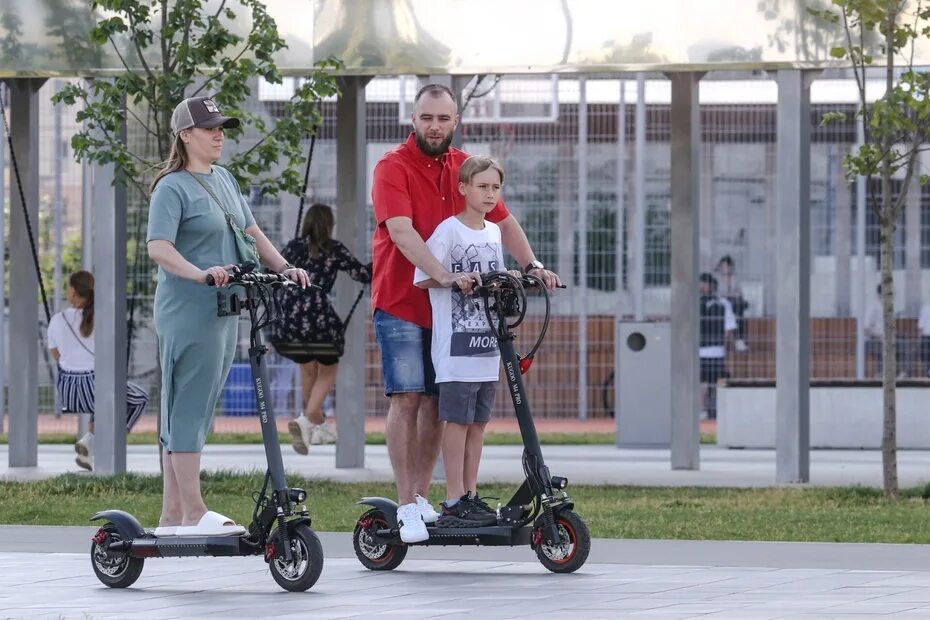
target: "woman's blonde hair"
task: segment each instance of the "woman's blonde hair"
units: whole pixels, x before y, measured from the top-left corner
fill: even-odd
[[[501,184],[504,180],[504,172],[501,164],[494,159],[488,156],[477,155],[470,157],[463,162],[459,172],[459,180],[461,183],[470,184],[474,176],[492,168],[499,173]]]
[[[164,168],[158,172],[150,187],[150,191],[153,191],[160,180],[166,175],[186,168],[189,161],[189,157],[184,143],[179,133],[176,135],[171,147],[168,160]]]
[[[335,219],[332,207],[321,203],[314,203],[309,209],[303,220],[300,235],[308,239],[310,257],[316,258],[323,251],[328,251],[331,247],[332,235],[335,223]]]
[[[82,309],[82,318],[79,330],[82,336],[86,338],[92,334],[94,327],[94,276],[88,271],[80,270],[71,274],[69,278],[69,285],[74,289],[75,293],[86,302]]]

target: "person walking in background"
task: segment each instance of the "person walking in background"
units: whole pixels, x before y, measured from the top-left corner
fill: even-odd
[[[336,313],[329,299],[339,271],[345,272],[356,282],[367,283],[371,281],[371,264],[364,265],[339,241],[332,237],[335,224],[333,209],[328,205],[317,203],[310,207],[303,220],[300,236],[290,241],[282,251],[283,258],[307,271],[315,287],[299,290],[285,290],[280,294],[281,316],[272,329],[272,342],[300,343],[308,345],[304,353],[290,358],[300,364],[303,411],[289,423],[293,449],[300,454],[307,454],[309,445],[335,443],[337,436],[335,424],[326,424],[323,408],[325,400],[334,385],[345,343],[343,322]]]
[[[725,255],[719,260],[715,271],[718,282],[720,296],[728,300],[737,323],[734,345],[735,351],[744,352],[748,351],[748,345],[746,339],[744,315],[749,304],[744,298],[742,289],[735,276],[735,264],[731,256]]]
[[[727,345],[736,329],[736,320],[729,301],[718,294],[717,281],[711,273],[701,273],[699,280],[699,335],[700,339],[699,356],[703,408],[708,419],[716,419],[716,387],[718,380],[729,376],[726,365],[726,355]]]
[[[53,315],[48,325],[48,345],[50,353],[58,365],[57,389],[63,407],[67,412],[91,414],[88,432],[75,443],[76,462],[79,467],[88,470],[93,470],[95,391],[94,314],[94,278],[92,274],[82,270],[69,275],[67,298],[71,307]],[[127,433],[131,430],[143,413],[149,400],[148,394],[138,385],[127,381]]]

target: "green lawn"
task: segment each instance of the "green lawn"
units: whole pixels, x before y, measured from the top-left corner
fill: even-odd
[[[924,489],[909,489],[899,503],[884,502],[878,490],[859,488],[808,489],[785,488],[757,489],[609,487],[576,486],[569,489],[576,504],[576,511],[586,520],[594,537],[625,538],[799,541],[913,543],[930,543],[930,523]],[[161,478],[134,474],[105,478],[70,474],[35,483],[0,483],[0,524],[82,525],[96,510],[122,508],[135,514],[145,526],[154,526],[160,507]],[[394,496],[393,485],[381,483],[336,483],[289,476],[290,484],[306,488],[310,494],[308,502],[315,528],[321,531],[350,531],[364,508],[355,504],[359,497],[369,495]],[[250,494],[261,486],[261,474],[205,473],[203,485],[209,507],[244,522],[251,516]],[[482,495],[509,498],[515,487],[494,485],[481,488]],[[434,499],[442,496],[441,486],[433,488]]]

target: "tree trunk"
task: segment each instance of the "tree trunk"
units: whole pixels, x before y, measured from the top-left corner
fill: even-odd
[[[895,384],[897,372],[896,353],[896,327],[894,309],[893,263],[893,246],[895,218],[884,211],[881,221],[881,239],[880,254],[883,320],[884,326],[883,361],[882,387],[883,391],[883,423],[882,442],[883,488],[886,499],[896,500],[898,496],[898,482],[896,440],[896,393]]]
[[[882,387],[883,391],[883,422],[882,443],[883,487],[885,499],[898,500],[898,480],[896,442],[896,397],[895,384],[897,372],[896,353],[897,346],[894,307],[893,265],[894,233],[897,219],[892,198],[892,174],[891,151],[894,139],[885,130],[880,141],[884,156],[881,161],[881,170],[880,245],[881,290],[884,330]],[[895,66],[893,39],[898,10],[889,10],[886,16],[885,33],[885,44],[886,64],[885,69],[886,97],[893,91]],[[908,188],[903,186],[901,191],[906,192]]]

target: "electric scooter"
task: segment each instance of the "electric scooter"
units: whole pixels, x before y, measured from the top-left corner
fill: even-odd
[[[295,284],[282,275],[254,273],[252,262],[233,268],[229,283],[230,287],[241,287],[243,295],[217,291],[217,314],[222,317],[240,314],[244,310],[248,311],[250,322],[250,345],[249,352],[258,412],[268,466],[261,490],[254,495],[255,505],[247,532],[241,535],[182,537],[155,536],[153,530],[144,529],[133,515],[121,510],[105,510],[94,515],[91,521],[106,521],[92,538],[91,557],[94,572],[102,583],[113,588],[124,588],[133,584],[140,575],[146,558],[202,556],[240,556],[263,555],[273,578],[285,590],[296,592],[308,590],[319,579],[323,565],[322,545],[311,527],[311,519],[305,505],[306,491],[287,486],[277,430],[271,403],[266,397],[267,385],[266,351],[260,331],[274,320],[274,289]],[[208,276],[207,284],[214,285],[212,278]]]
[[[525,275],[519,279],[505,272],[481,273],[482,283],[473,293],[482,299],[487,320],[495,333],[506,380],[514,406],[524,446],[522,461],[526,478],[507,504],[497,508],[497,524],[478,527],[444,527],[427,523],[429,538],[414,545],[423,546],[475,545],[498,546],[530,545],[545,568],[555,573],[572,573],[584,565],[590,550],[590,534],[584,520],[573,511],[574,504],[566,492],[568,479],[551,475],[544,461],[521,375],[527,372],[547,330],[550,314],[550,300],[544,284],[536,277]],[[358,560],[369,570],[392,570],[402,563],[410,545],[401,541],[397,519],[397,503],[383,497],[364,497],[357,503],[372,507],[360,517],[354,529],[353,544]],[[545,300],[544,320],[536,342],[528,354],[521,359],[515,351],[513,329],[521,324],[526,314],[526,297],[524,285],[538,288]],[[508,317],[516,317],[513,323],[508,324]]]

